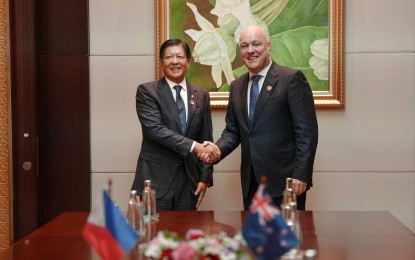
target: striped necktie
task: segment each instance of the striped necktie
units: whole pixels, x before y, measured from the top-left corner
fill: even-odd
[[[252,83],[250,93],[250,97],[249,114],[249,118],[250,124],[252,127],[256,103],[258,99],[259,95],[259,84],[258,84],[261,77],[261,75],[254,75],[251,77]]]
[[[187,124],[186,121],[186,114],[184,102],[182,98],[181,97],[180,92],[182,88],[182,86],[178,85],[174,86],[174,87],[176,91],[176,103],[179,114],[181,127],[181,133],[184,134],[185,134]]]

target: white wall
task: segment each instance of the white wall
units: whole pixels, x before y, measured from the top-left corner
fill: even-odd
[[[345,110],[317,110],[320,136],[315,165],[315,187],[309,192],[307,208],[311,210],[350,210],[389,211],[415,233],[415,15],[415,2],[411,0],[390,1],[384,0],[344,0],[345,7]],[[132,183],[141,140],[141,130],[135,111],[135,93],[138,83],[154,80],[154,2],[139,0],[90,0],[90,40],[92,183],[92,204],[107,178],[113,178],[113,199],[119,203],[121,208],[125,210],[129,191]],[[210,188],[202,206],[203,210],[220,209],[242,209],[241,191],[239,177],[239,149],[215,167],[214,187]],[[224,111],[213,111],[214,139],[217,140],[224,126]]]

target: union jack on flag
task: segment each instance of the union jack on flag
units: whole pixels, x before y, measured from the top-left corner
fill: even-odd
[[[268,222],[272,221],[274,219],[275,215],[279,215],[280,213],[279,209],[272,204],[272,200],[271,196],[267,193],[264,192],[265,185],[261,184],[258,189],[258,190],[254,196],[250,208],[250,212],[253,213],[258,213],[259,223],[263,226]]]
[[[249,213],[243,227],[242,234],[248,245],[258,259],[278,259],[292,248],[296,246],[299,242],[299,241],[282,217],[278,208],[273,204],[272,199],[265,189],[265,184],[260,184],[251,204]]]

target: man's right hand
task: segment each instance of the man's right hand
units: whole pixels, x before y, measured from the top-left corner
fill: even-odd
[[[205,143],[199,144],[201,143],[196,143],[193,152],[197,154],[198,158],[202,161],[207,164],[212,164],[216,162],[220,159],[221,153],[219,149],[214,143],[207,141],[203,142]]]

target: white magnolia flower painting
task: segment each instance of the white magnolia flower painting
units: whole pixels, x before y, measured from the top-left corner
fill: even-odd
[[[271,56],[278,64],[298,69],[304,72],[310,84],[313,91],[328,91],[329,57],[328,0],[211,0],[170,0],[169,4],[170,14],[170,38],[179,38],[185,40],[190,46],[192,50],[193,61],[187,75],[189,80],[207,89],[211,92],[229,92],[229,83],[247,71],[239,56],[239,48],[238,44],[240,31],[247,25],[256,24],[265,28],[269,33],[271,44]]]

